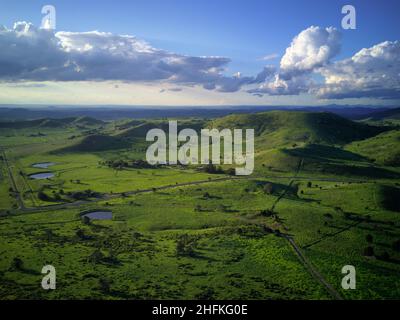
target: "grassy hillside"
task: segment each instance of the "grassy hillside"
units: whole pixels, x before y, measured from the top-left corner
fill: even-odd
[[[117,137],[110,136],[101,134],[95,134],[84,137],[76,143],[70,146],[58,150],[55,152],[93,152],[109,150],[121,149],[125,148],[130,147],[129,143]]]
[[[296,170],[300,162],[304,171],[313,172],[321,172],[331,174],[337,173],[355,176],[390,176],[393,172],[378,168],[371,168],[372,162],[368,157],[353,150],[344,150],[343,146],[355,140],[359,141],[365,139],[371,138],[382,132],[384,128],[351,121],[336,115],[323,112],[313,113],[289,111],[274,111],[255,114],[232,115],[212,121],[208,126],[218,128],[254,128],[256,135],[255,147],[256,151],[255,160],[257,170],[263,172],[268,171],[288,172]]]
[[[117,135],[118,137],[127,138],[145,138],[148,131],[152,129],[160,129],[164,131],[168,135],[169,127],[169,120],[149,121],[144,120],[142,121],[137,120],[133,120],[119,125],[118,127],[121,131]],[[186,128],[190,128],[199,131],[204,127],[205,123],[204,121],[194,119],[190,120],[184,119],[186,120],[177,120],[178,127],[178,131]]]
[[[386,132],[384,132],[374,137],[361,141],[356,141],[347,145],[346,150],[357,153],[366,157],[377,163],[382,165],[393,166],[400,166],[400,130],[393,130]]]
[[[380,132],[379,128],[360,123],[354,122],[333,114],[323,112],[319,113],[315,113],[288,111],[272,111],[262,113],[252,114],[232,115],[214,120],[210,123],[210,127],[221,128],[254,128],[257,136],[264,140],[271,147],[286,146],[296,143],[344,144],[356,140],[364,139],[375,135]]]

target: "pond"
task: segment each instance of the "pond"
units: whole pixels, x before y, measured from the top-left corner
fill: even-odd
[[[112,212],[110,211],[94,211],[82,215],[94,220],[111,220],[112,218]]]
[[[40,180],[38,179],[46,179],[54,177],[54,174],[50,172],[44,172],[42,173],[32,174],[28,176],[32,179]]]
[[[44,162],[40,163],[36,163],[32,164],[32,167],[37,168],[46,169],[51,166],[55,165],[56,164],[52,162]]]

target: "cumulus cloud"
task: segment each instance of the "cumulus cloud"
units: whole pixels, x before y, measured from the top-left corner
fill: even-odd
[[[400,99],[400,41],[388,41],[380,43],[370,48],[364,48],[348,59],[333,62],[332,59],[340,52],[340,34],[334,27],[324,28],[312,26],[304,30],[294,38],[280,62],[280,67],[273,77],[269,78],[255,89],[247,91],[252,94],[283,95],[297,95],[303,93],[315,94],[318,98],[329,99],[362,98],[395,99]],[[312,80],[314,74],[322,75],[324,80],[319,83]]]
[[[304,92],[308,92],[312,86],[312,81],[308,77],[302,76],[293,76],[289,79],[285,79],[279,74],[275,74],[272,80],[262,83],[258,88],[254,89],[247,90],[247,92],[251,93],[258,96],[266,94],[273,96],[282,95],[297,95]]]
[[[362,49],[349,59],[342,60],[325,67],[320,70],[325,79],[325,83],[317,91],[317,96],[321,98],[330,99],[358,98],[363,97],[369,97],[385,99],[400,99],[400,41],[386,41],[369,48]]]
[[[228,77],[223,74],[230,59],[216,56],[201,57],[182,55],[155,48],[142,40],[130,35],[117,35],[109,33],[95,31],[89,32],[55,32],[45,29],[39,29],[26,22],[17,22],[12,29],[0,28],[0,80],[7,81],[25,80],[30,81],[104,81],[108,80],[133,81],[164,81],[184,85],[201,85],[205,88],[225,92],[237,91],[244,85],[265,80],[262,73],[256,77],[248,77],[236,76]]]
[[[289,77],[293,74],[300,74],[314,71],[316,68],[321,67],[328,63],[331,59],[339,53],[340,49],[340,34],[334,27],[323,28],[316,26],[312,26],[300,32],[292,41],[291,45],[287,48],[285,53],[280,62],[280,66],[282,73]]]
[[[280,67],[277,71],[274,76],[269,78],[256,89],[247,90],[249,93],[256,94],[281,95],[297,95],[312,90],[314,83],[311,79],[311,73],[328,64],[333,57],[339,53],[340,49],[340,34],[334,27],[323,28],[316,26],[311,26],[298,34],[292,41],[290,45],[286,50],[280,62]]]

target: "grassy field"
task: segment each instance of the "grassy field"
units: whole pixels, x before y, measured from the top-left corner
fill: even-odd
[[[148,167],[137,161],[144,159],[146,145],[143,134],[151,127],[164,127],[165,121],[130,120],[105,123],[86,118],[64,120],[60,122],[40,121],[0,126],[1,167],[0,196],[0,299],[333,299],[333,295],[323,282],[330,284],[334,293],[345,299],[400,299],[400,260],[399,169],[396,162],[385,161],[397,153],[398,130],[352,122],[330,114],[278,112],[257,115],[228,116],[205,123],[194,119],[186,119],[186,125],[214,127],[254,127],[256,131],[256,168],[253,175],[239,179],[222,172],[213,175],[198,167],[170,166]],[[57,269],[57,290],[44,291],[41,287],[41,268],[48,263]],[[341,286],[343,265],[354,265],[357,271],[357,290],[344,290]],[[112,212],[112,220],[85,220],[81,214],[96,210]],[[34,180],[30,174],[49,172],[55,175],[48,179]],[[49,168],[33,168],[34,163],[53,162]]]

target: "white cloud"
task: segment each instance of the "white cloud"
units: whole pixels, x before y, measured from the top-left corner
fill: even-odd
[[[317,97],[328,99],[358,98],[363,97],[369,97],[385,99],[400,99],[400,42],[396,41],[392,42],[386,41],[369,48],[365,48],[356,53],[353,57],[340,61],[334,63],[321,69],[321,73],[325,79],[325,83],[317,92]]]
[[[281,60],[279,69],[272,78],[270,77],[256,89],[247,90],[251,94],[286,95],[297,95],[308,92],[313,88],[314,84],[310,75],[319,68],[329,63],[330,59],[334,57],[340,50],[340,36],[338,31],[334,27],[324,28],[311,26],[298,34],[292,41]]]
[[[280,56],[276,53],[272,53],[272,54],[267,55],[261,58],[260,60],[266,61],[273,60],[279,57]]]
[[[0,29],[0,80],[7,81],[98,81],[117,80],[131,82],[161,81],[189,86],[200,85],[207,89],[228,92],[238,91],[244,85],[258,81],[263,81],[261,73],[257,78],[237,76],[228,77],[223,74],[230,59],[224,57],[210,56],[190,56],[178,54],[155,48],[144,41],[129,35],[117,35],[109,33],[95,31],[89,32],[59,32],[55,33],[50,30],[39,29],[26,22],[17,22],[11,30],[4,27]]]
[[[304,76],[293,76],[289,79],[283,79],[281,75],[278,73],[274,75],[272,80],[265,82],[255,89],[247,90],[254,95],[259,96],[265,94],[272,96],[283,95],[298,95],[304,92],[308,92],[312,85],[312,81],[308,78]]]
[[[330,61],[333,57],[339,53],[340,49],[340,34],[334,27],[323,28],[316,26],[311,26],[298,34],[292,41],[291,45],[287,48],[285,53],[280,62],[280,68],[284,74],[296,74],[310,72],[314,71],[317,68],[323,66]]]
[[[18,22],[10,29],[0,26],[0,82],[14,82],[23,87],[20,83],[45,82],[57,81],[62,82],[87,81],[117,81],[129,83],[142,83],[159,84],[158,92],[180,92],[182,86],[189,88],[198,87],[222,93],[239,91],[245,87],[246,91],[254,95],[286,96],[305,94],[313,94],[320,98],[331,99],[370,97],[388,99],[400,99],[400,41],[387,41],[366,49],[362,49],[351,58],[340,61],[331,62],[340,50],[340,34],[334,27],[325,28],[312,26],[302,31],[294,38],[281,59],[279,68],[267,66],[255,76],[245,76],[238,72],[231,76],[224,75],[231,59],[225,57],[211,56],[188,56],[155,48],[146,42],[131,35],[117,35],[98,31],[84,32],[59,32],[55,33],[51,30],[39,29],[26,22]],[[321,74],[325,82],[317,84],[313,79],[313,74]],[[275,59],[277,54],[265,56],[264,60]],[[161,87],[170,88],[159,91]],[[33,84],[37,88],[41,84]]]

